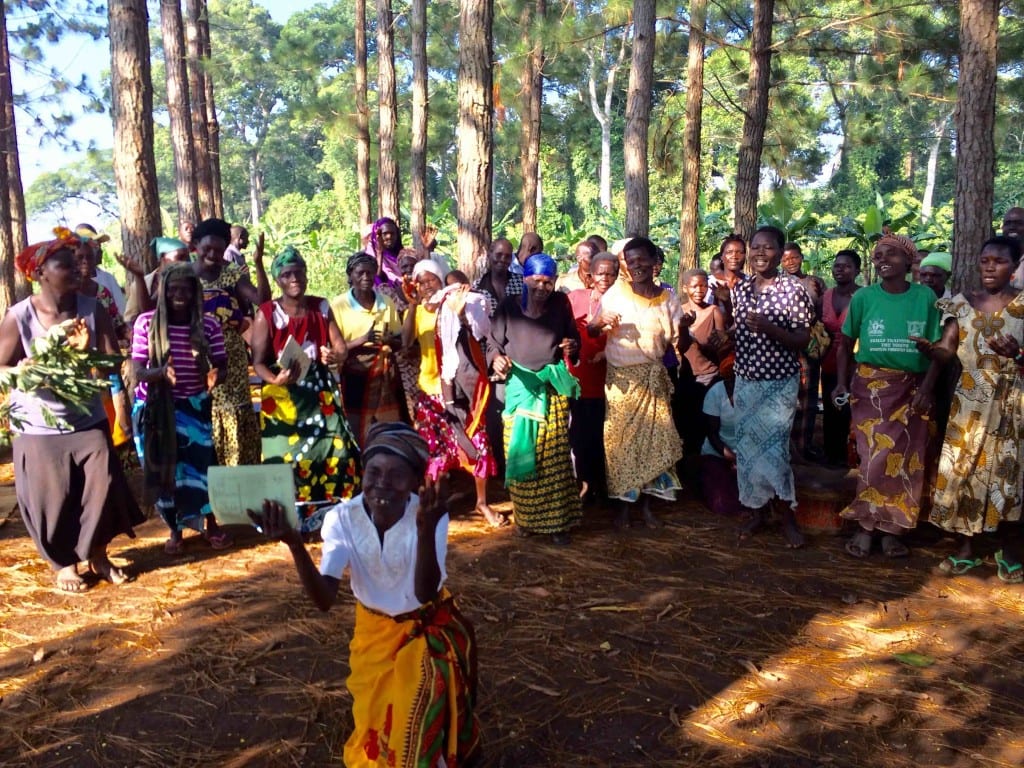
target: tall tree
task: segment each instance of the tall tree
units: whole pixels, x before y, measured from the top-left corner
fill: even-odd
[[[398,219],[400,210],[400,196],[398,166],[395,139],[397,124],[397,88],[394,53],[394,33],[391,0],[376,0],[377,17],[378,97],[379,123],[379,150],[378,179],[379,215]]]
[[[960,64],[957,101],[954,118],[957,134],[956,174],[954,206],[954,289],[967,290],[976,286],[978,281],[976,262],[982,243],[991,235],[994,192],[995,158],[994,132],[999,6],[999,0],[963,0],[960,5]]]
[[[0,316],[17,301],[14,266],[16,253],[12,233],[11,196],[6,192],[0,195]],[[7,45],[6,11],[0,8],[0,45],[4,46],[0,60],[0,150],[6,155],[0,162],[0,190],[6,191],[9,183],[7,158],[9,142],[16,126],[7,122],[7,104],[13,100],[13,93]]]
[[[738,157],[734,211],[734,230],[748,241],[756,226],[761,163],[768,109],[770,78],[772,23],[774,8],[774,0],[754,0],[754,11],[747,90],[744,112],[743,128]]]
[[[707,0],[691,0],[690,9],[684,149],[683,190],[680,220],[680,296],[682,292],[681,277],[685,269],[699,267],[698,226],[698,204],[700,187],[701,145]]]
[[[200,218],[196,178],[187,63],[184,28],[181,12],[180,0],[160,0],[161,34],[164,53],[168,111],[174,162],[175,186],[179,221],[199,222]]]
[[[196,181],[201,219],[213,216],[214,206],[213,179],[210,164],[210,147],[207,116],[206,95],[206,72],[203,65],[203,47],[200,26],[207,9],[204,0],[185,0],[188,73]]]
[[[426,0],[412,0],[410,20],[413,74],[412,93],[412,124],[410,184],[410,225],[414,247],[422,249],[426,214],[426,162],[428,115],[427,88],[427,23]]]
[[[543,69],[545,57],[544,48],[544,37],[546,10],[546,0],[535,0],[532,4],[528,2],[524,7],[521,17],[523,31],[534,44],[527,56],[521,79],[523,102],[521,139],[522,175],[522,223],[524,232],[534,232],[537,228],[538,191],[540,176],[540,153],[544,76]]]
[[[649,229],[649,215],[648,142],[650,114],[652,99],[656,9],[655,0],[633,0],[634,23],[633,46],[627,98],[624,150],[626,206],[625,231],[628,236],[647,236]]]
[[[356,170],[359,205],[359,219],[362,229],[371,224],[370,146],[369,121],[369,112],[367,100],[367,53],[366,30],[366,0],[355,0],[355,79],[356,113]]]
[[[204,107],[207,130],[207,134],[213,215],[220,218],[224,216],[223,194],[220,161],[220,125],[217,117],[213,77],[206,73],[211,59],[211,41],[207,0],[201,0],[201,11],[197,27],[200,39],[201,53],[203,67]]]
[[[249,219],[255,224],[262,219],[265,203],[266,162],[264,148],[273,126],[285,124],[283,90],[295,61],[283,59],[280,52],[281,26],[275,23],[265,8],[249,0],[212,0],[208,6],[214,21],[210,74],[216,79],[218,96],[222,109],[222,131],[225,144],[231,143],[237,153],[235,157],[248,182],[249,198]]]
[[[12,298],[19,299],[29,294],[31,289],[24,277],[14,269],[14,256],[27,246],[27,219],[21,177],[15,114],[8,34],[5,8],[0,19],[0,122],[0,150],[4,155],[5,173],[0,169],[0,190],[6,190],[6,207],[0,199],[0,280],[3,286],[2,292]],[[6,237],[2,229],[8,230]],[[0,307],[0,315],[4,308]]]
[[[491,239],[493,155],[493,84],[492,49],[493,0],[460,0],[458,93],[457,230],[459,268],[471,276],[478,272]]]
[[[600,128],[599,198],[601,208],[610,212],[612,205],[611,176],[611,141],[615,87],[617,76],[624,62],[627,49],[628,38],[624,31],[620,31],[618,45],[614,47],[611,31],[606,29],[600,37],[600,44],[596,46],[584,46],[589,65],[586,86],[587,99],[592,113]],[[603,79],[604,92],[601,96],[598,92],[598,79]]]
[[[142,255],[150,269],[156,267],[147,244],[159,232],[161,227],[154,152],[153,115],[153,94],[150,70],[150,49],[148,31],[148,14],[145,0],[111,0],[108,5],[108,22],[111,58],[111,111],[114,131],[113,166],[118,194],[123,252],[129,256]]]

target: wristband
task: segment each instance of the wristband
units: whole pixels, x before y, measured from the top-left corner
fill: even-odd
[[[110,393],[114,395],[122,393],[124,390],[124,386],[123,381],[119,373],[114,373],[107,376],[110,383]]]
[[[1014,363],[1019,367],[1024,367],[1024,349],[1019,349],[1017,353],[1013,358]]]

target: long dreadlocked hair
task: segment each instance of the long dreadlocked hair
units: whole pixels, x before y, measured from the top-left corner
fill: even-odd
[[[189,315],[189,329],[190,343],[199,368],[200,379],[204,378],[209,368],[209,350],[203,323],[203,292],[201,283],[191,263],[173,263],[166,266],[160,276],[160,290],[155,311],[151,321],[149,332],[150,358],[158,366],[165,364],[171,351],[168,327],[169,323],[169,310],[167,294],[171,282],[185,280],[191,282],[193,289],[193,303]]]

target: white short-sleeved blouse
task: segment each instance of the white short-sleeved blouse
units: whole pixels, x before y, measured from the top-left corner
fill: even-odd
[[[327,511],[321,531],[323,546],[320,570],[321,574],[340,579],[346,566],[350,568],[351,589],[357,600],[370,609],[392,616],[414,611],[421,606],[415,590],[415,571],[417,532],[415,517],[419,502],[417,494],[411,495],[401,519],[385,532],[382,544],[372,520],[364,508],[363,494],[342,502]],[[445,567],[449,518],[446,513],[436,525],[435,540],[440,575],[438,590],[447,578]]]

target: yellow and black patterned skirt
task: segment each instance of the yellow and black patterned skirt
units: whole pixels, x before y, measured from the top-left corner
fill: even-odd
[[[526,531],[537,534],[551,534],[565,532],[578,525],[582,517],[578,487],[573,475],[568,437],[568,399],[549,388],[546,420],[539,428],[536,444],[536,477],[529,480],[510,483],[509,489],[517,525]],[[505,418],[503,438],[506,452],[508,451],[513,421]]]

